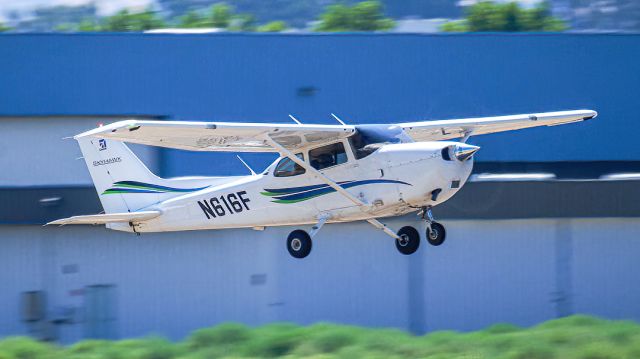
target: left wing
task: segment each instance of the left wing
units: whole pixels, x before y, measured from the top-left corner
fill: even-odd
[[[356,127],[345,125],[319,125],[240,123],[207,122],[167,121],[133,120],[126,120],[103,126],[76,136],[76,138],[88,136],[141,144],[195,151],[254,152],[278,152],[266,140],[267,136],[271,138],[289,150],[294,151],[304,147],[338,140],[348,137],[354,133]]]
[[[428,121],[398,124],[415,142],[425,141],[435,141],[507,131],[542,126],[550,126],[559,125],[591,119],[597,116],[597,112],[592,110],[579,110],[575,111],[567,111],[517,115],[481,118]]]

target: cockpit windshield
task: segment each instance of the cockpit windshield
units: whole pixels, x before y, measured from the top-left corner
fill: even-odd
[[[360,126],[356,126],[356,131],[349,139],[355,155],[356,159],[361,159],[371,154],[381,147],[386,144],[413,142],[409,136],[405,134],[401,127],[393,125],[362,125]]]

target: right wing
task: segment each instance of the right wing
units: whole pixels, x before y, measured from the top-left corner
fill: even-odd
[[[416,142],[423,141],[430,141],[447,140],[455,138],[508,131],[541,126],[553,126],[582,121],[593,118],[597,116],[597,112],[590,110],[579,110],[575,111],[566,111],[492,117],[463,119],[443,120],[428,121],[408,123],[403,123],[398,125]]]
[[[351,136],[355,131],[355,127],[346,125],[325,125],[238,123],[211,122],[163,121],[137,120],[126,120],[103,126],[76,136],[80,137],[89,136],[133,143],[194,151],[253,152],[277,152],[266,140],[267,136],[276,141],[289,150],[294,151],[307,146],[333,142]]]
[[[141,211],[139,212],[113,213],[107,214],[86,215],[76,216],[60,219],[48,223],[45,225],[56,225],[79,224],[87,224],[94,225],[121,222],[125,223],[130,222],[140,222],[158,217],[162,213],[159,211]]]

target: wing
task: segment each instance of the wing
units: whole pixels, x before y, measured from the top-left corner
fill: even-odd
[[[575,111],[554,112],[492,117],[464,119],[444,120],[428,121],[398,124],[415,142],[424,141],[431,141],[444,140],[472,135],[477,135],[508,131],[541,126],[552,126],[559,125],[591,119],[597,116],[597,112],[590,110],[579,110]]]
[[[47,225],[56,225],[79,224],[89,224],[93,225],[117,222],[140,222],[158,217],[161,213],[160,211],[139,211],[141,212],[119,213],[102,214],[75,216],[57,220],[47,223]]]
[[[355,130],[354,126],[330,125],[265,124],[253,123],[196,122],[174,121],[126,120],[100,127],[81,134],[75,137],[90,136],[140,144],[195,151],[259,152],[278,152],[266,141],[267,135],[289,150],[294,151],[311,145],[320,144],[341,139],[352,135]]]

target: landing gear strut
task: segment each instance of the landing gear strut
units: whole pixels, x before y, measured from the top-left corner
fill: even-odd
[[[426,236],[428,243],[434,246],[438,246],[444,243],[446,236],[446,231],[444,226],[434,220],[430,205],[422,209],[422,218],[427,222]]]
[[[287,239],[287,249],[291,256],[299,259],[307,257],[310,253],[312,248],[312,239],[320,230],[330,217],[328,213],[323,213],[318,216],[318,223],[314,225],[309,233],[303,230],[295,230],[290,233]]]

